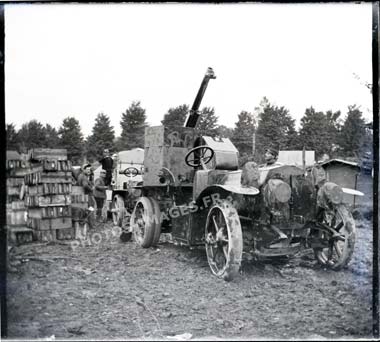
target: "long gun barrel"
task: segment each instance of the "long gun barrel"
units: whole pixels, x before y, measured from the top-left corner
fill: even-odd
[[[197,95],[192,106],[184,124],[184,127],[190,127],[194,128],[196,126],[198,119],[200,115],[198,111],[202,100],[210,79],[215,79],[216,77],[212,68],[210,66],[207,70],[197,94]]]

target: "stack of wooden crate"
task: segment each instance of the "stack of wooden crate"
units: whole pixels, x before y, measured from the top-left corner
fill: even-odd
[[[33,149],[31,152],[31,162],[30,173],[25,176],[25,192],[24,201],[27,208],[27,226],[33,230],[34,239],[42,241],[53,241],[74,238],[74,230],[72,226],[71,211],[71,199],[72,183],[71,162],[67,160],[67,151],[64,149]]]
[[[7,161],[6,166],[7,172],[6,179],[7,191],[6,210],[7,218],[6,222],[9,241],[13,244],[19,244],[32,241],[32,230],[26,227],[27,215],[27,211],[23,200],[22,199],[25,188],[24,181],[24,177],[28,172],[28,163],[26,155],[19,154],[15,151],[7,151]]]

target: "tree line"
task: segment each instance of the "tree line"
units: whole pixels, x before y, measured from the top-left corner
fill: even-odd
[[[242,110],[237,116],[237,120],[234,128],[218,124],[218,118],[213,107],[203,107],[196,129],[199,134],[230,138],[239,151],[241,164],[248,160],[262,161],[264,150],[269,146],[281,150],[314,150],[317,160],[326,155],[330,158],[350,158],[359,160],[367,153],[372,153],[372,136],[371,123],[366,123],[359,106],[354,105],[348,106],[347,112],[343,118],[340,111],[317,111],[314,107],[307,108],[300,122],[300,127],[296,130],[295,121],[285,107],[272,104],[265,96],[258,106],[251,112]],[[122,130],[120,136],[116,137],[108,115],[100,112],[96,117],[91,134],[85,138],[83,134],[78,120],[71,116],[66,117],[58,129],[48,124],[44,125],[35,119],[23,124],[18,131],[12,123],[6,125],[7,149],[25,152],[29,149],[38,147],[51,148],[65,148],[68,152],[68,157],[75,164],[80,164],[86,161],[93,162],[101,158],[102,152],[106,147],[113,153],[138,147],[144,148],[144,130],[148,126],[146,112],[139,101],[134,101],[121,115],[120,125]],[[169,109],[164,115],[161,123],[170,129],[183,125],[189,110],[189,106],[184,104]]]

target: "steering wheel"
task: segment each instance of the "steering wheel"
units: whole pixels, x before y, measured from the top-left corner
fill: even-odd
[[[134,177],[138,175],[138,169],[134,167],[130,167],[126,168],[123,172],[123,174],[127,176],[128,177]]]
[[[215,153],[213,149],[207,146],[204,145],[193,148],[187,154],[185,158],[185,161],[187,165],[193,167],[197,167],[201,166],[205,169],[206,169],[205,165],[209,163],[212,159],[213,158]],[[190,158],[193,154],[193,158],[191,160]]]

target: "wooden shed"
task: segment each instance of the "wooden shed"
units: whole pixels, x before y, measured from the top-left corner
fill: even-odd
[[[332,159],[319,164],[324,168],[326,175],[326,179],[339,185],[342,187],[357,190],[358,177],[360,173],[360,167],[358,163],[343,160],[339,159]],[[343,201],[351,206],[355,206],[357,200],[356,196],[345,194],[344,195]]]

